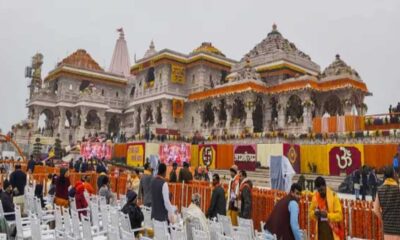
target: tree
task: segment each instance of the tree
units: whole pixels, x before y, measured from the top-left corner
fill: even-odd
[[[62,159],[62,150],[61,143],[62,141],[58,138],[56,138],[55,141],[54,148],[55,158],[58,159]]]
[[[33,145],[33,154],[35,158],[40,158],[41,153],[42,149],[41,139],[40,138],[36,138],[35,141],[35,143]]]

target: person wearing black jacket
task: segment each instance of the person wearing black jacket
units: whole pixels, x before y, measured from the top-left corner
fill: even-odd
[[[366,200],[366,196],[368,191],[368,170],[367,166],[363,166],[361,172],[361,188],[362,200]]]
[[[378,179],[375,172],[375,169],[372,169],[369,174],[368,181],[369,185],[371,189],[372,202],[373,201],[375,201],[377,191],[378,183]]]
[[[10,178],[10,183],[12,186],[14,190],[14,196],[19,196],[24,195],[24,191],[27,181],[27,176],[21,169],[21,165],[17,164],[16,166],[15,164],[15,171],[11,173]]]
[[[9,181],[6,179],[3,183],[3,187],[2,191],[0,188],[0,197],[3,209],[3,210],[5,213],[14,212],[15,210],[13,202],[13,198],[12,193],[13,190],[11,185]],[[5,215],[5,219],[9,221],[14,221],[15,219],[15,215],[13,214]]]
[[[36,163],[32,154],[30,157],[30,160],[28,161],[27,168],[30,173],[33,173],[34,171],[34,170]]]
[[[127,201],[126,203],[121,210],[124,214],[128,214],[130,221],[131,229],[133,229],[140,228],[142,223],[144,220],[144,216],[140,208],[137,204],[137,196],[136,192],[132,191],[128,191],[127,194]],[[139,232],[135,232],[136,237]]]
[[[75,172],[80,172],[81,165],[83,160],[81,159],[83,158],[79,158],[75,163],[74,166]]]
[[[211,202],[209,208],[207,212],[207,217],[209,218],[213,218],[217,217],[217,214],[224,215],[226,215],[226,204],[225,193],[223,188],[220,183],[220,178],[218,174],[214,174],[213,177],[212,181],[214,188],[212,192]]]
[[[240,203],[241,201],[239,216],[240,218],[251,219],[252,207],[252,197],[251,192],[252,194],[252,182],[247,178],[247,174],[245,170],[241,170],[240,173],[240,185],[239,189],[240,195]]]
[[[173,183],[177,182],[177,172],[176,174],[177,166],[178,166],[176,162],[174,162],[172,166],[173,166],[172,170],[171,170],[169,178],[169,182]]]

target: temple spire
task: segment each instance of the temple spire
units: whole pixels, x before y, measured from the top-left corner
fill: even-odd
[[[151,40],[151,42],[149,46],[149,48],[145,53],[144,58],[150,57],[156,54],[157,52],[155,48],[155,45],[153,40]]]
[[[109,68],[109,72],[127,77],[128,76],[130,75],[130,63],[128,49],[126,41],[124,37],[124,33],[123,28],[116,29],[119,33],[119,37],[116,43],[111,63]]]

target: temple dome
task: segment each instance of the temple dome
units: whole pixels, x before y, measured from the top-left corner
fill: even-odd
[[[98,71],[104,71],[94,59],[83,49],[79,49],[67,57],[57,64],[57,68],[58,67],[62,65],[66,65],[83,69]]]
[[[193,50],[192,54],[204,52],[202,53],[209,53],[225,57],[225,56],[220,50],[213,46],[211,42],[203,42],[200,46]]]
[[[334,61],[326,68],[325,69],[322,74],[322,77],[329,77],[341,75],[345,74],[354,76],[356,78],[361,80],[359,75],[357,71],[353,69],[348,65],[341,59],[339,54],[337,54]]]
[[[147,58],[155,55],[156,54],[157,54],[153,40],[152,40],[150,44],[149,48],[145,53],[145,54],[143,58]]]
[[[309,60],[311,60],[310,56],[306,54],[297,48],[294,43],[291,42],[282,36],[282,35],[278,30],[276,24],[273,24],[271,32],[270,31],[265,39],[264,39],[245,55],[251,58],[261,55],[271,55],[280,52],[284,52],[291,55]]]

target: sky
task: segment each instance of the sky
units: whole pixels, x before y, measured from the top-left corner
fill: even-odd
[[[348,64],[357,70],[373,95],[367,98],[368,114],[384,113],[388,112],[389,105],[399,102],[400,77],[398,73],[400,52],[400,0],[339,0],[331,1],[311,0],[301,1],[295,0],[289,1],[249,0],[245,1],[227,0],[145,0],[141,1],[135,0],[70,0],[66,1],[40,0],[35,1],[29,0],[0,0],[0,128],[4,132],[9,130],[12,124],[19,122],[27,117],[25,102],[28,96],[28,79],[24,79],[24,67],[30,64],[32,55],[40,51],[44,56],[42,75],[43,79],[58,62],[79,48],[86,49],[101,66],[108,69],[117,37],[116,29],[123,26],[128,45],[131,63],[143,56],[151,40],[154,40],[157,51],[166,48],[185,53],[189,53],[205,41],[211,42],[224,53],[227,57],[238,60],[271,32],[272,23],[276,23],[280,32],[301,50],[311,56],[312,60],[320,65],[322,70],[332,62],[337,54]]]

